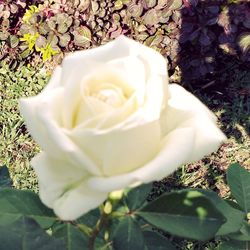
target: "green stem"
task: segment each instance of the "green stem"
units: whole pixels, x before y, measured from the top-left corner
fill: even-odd
[[[107,221],[108,217],[108,214],[105,213],[103,209],[101,215],[101,216],[92,232],[91,232],[89,240],[89,250],[94,250],[95,241],[97,236],[102,229],[105,225]]]

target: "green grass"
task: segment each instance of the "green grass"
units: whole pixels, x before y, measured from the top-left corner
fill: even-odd
[[[35,70],[34,68],[22,67],[15,71],[10,70],[8,66],[4,66],[0,68],[0,109],[1,113],[0,120],[0,165],[6,165],[10,170],[14,185],[16,188],[37,190],[37,179],[30,166],[30,159],[39,151],[38,147],[28,134],[24,125],[23,120],[19,113],[18,104],[18,99],[21,97],[35,95],[41,91],[47,81],[48,77],[39,70]]]

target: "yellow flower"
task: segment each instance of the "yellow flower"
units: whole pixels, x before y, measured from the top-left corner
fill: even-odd
[[[39,10],[35,5],[31,5],[28,10],[27,9],[23,17],[23,22],[25,23],[29,23],[30,18],[31,18],[34,13],[39,12]]]
[[[33,50],[32,49],[34,46],[38,37],[39,37],[39,34],[37,33],[35,34],[24,34],[24,36],[19,40],[21,41],[25,41],[28,45],[29,50]]]
[[[58,51],[54,50],[51,46],[52,45],[48,43],[44,48],[40,48],[36,46],[36,51],[41,52],[43,60],[44,61],[50,60],[52,56],[58,54]]]

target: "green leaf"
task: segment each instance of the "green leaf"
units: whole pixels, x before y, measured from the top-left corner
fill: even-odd
[[[14,35],[10,35],[9,40],[11,48],[14,48],[18,46],[19,42],[19,41],[18,37]]]
[[[250,242],[246,242],[231,240],[223,242],[222,242],[216,250],[249,250],[250,244]]]
[[[31,54],[31,50],[29,49],[27,49],[23,51],[20,55],[23,59],[27,57]]]
[[[12,180],[10,178],[9,172],[7,167],[6,166],[2,166],[1,168],[0,166],[0,189],[3,188],[7,187],[11,187],[12,185]]]
[[[33,219],[22,217],[20,217],[18,221],[14,222],[15,223],[5,226],[0,226],[0,249],[7,250],[47,250],[58,250],[58,249],[62,250],[66,249],[62,241],[49,236]]]
[[[89,212],[78,219],[77,220],[76,222],[80,224],[84,224],[89,227],[94,227],[99,219],[100,217],[100,212],[99,208],[95,208],[97,209],[94,209]]]
[[[182,237],[200,240],[207,240],[213,237],[218,230],[225,221],[224,217],[214,206],[208,198],[207,198],[201,193],[195,190],[182,190],[163,195],[145,206],[139,211],[135,213],[154,226],[172,234]]]
[[[128,216],[126,217],[120,221],[114,234],[113,241],[114,249],[120,250],[143,249],[144,249],[144,238],[141,230],[139,226],[135,220],[131,217]]]
[[[238,233],[229,234],[228,236],[232,239],[240,241],[250,241],[250,224],[247,223],[247,221],[245,221],[242,226]]]
[[[250,211],[250,172],[245,169],[238,164],[236,163],[230,166],[227,172],[227,178],[228,184],[231,190],[231,192],[233,196],[246,214]]]
[[[68,223],[64,223],[66,224],[62,224],[53,234],[54,237],[59,238],[63,241],[65,242],[66,248],[68,250],[78,250],[87,249],[88,241],[88,239],[84,233],[82,232],[76,227]]]
[[[95,249],[100,250],[113,250],[111,242],[109,242],[103,245],[99,245],[95,244]]]
[[[134,210],[138,208],[143,205],[144,201],[145,202],[148,195],[152,188],[152,183],[148,184],[144,184],[132,189],[125,191],[125,201],[130,210]]]
[[[207,190],[199,189],[197,190],[207,197],[213,204],[223,215],[226,219],[226,223],[223,224],[216,234],[217,235],[226,235],[230,233],[237,232],[242,226],[242,224],[245,218],[245,214],[240,210],[236,209],[228,204],[228,203],[219,197],[215,192]]]
[[[30,191],[5,188],[0,190],[0,225],[7,225],[12,223],[23,216],[35,219],[43,228],[49,228],[54,222],[57,219],[52,210],[43,205],[40,200],[37,194]]]
[[[150,231],[144,231],[143,234],[146,247],[147,250],[166,250],[176,250],[176,249],[169,240],[165,237],[156,232]]]

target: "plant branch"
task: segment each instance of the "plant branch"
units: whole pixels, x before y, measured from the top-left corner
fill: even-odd
[[[105,210],[102,210],[101,216],[92,232],[91,232],[89,240],[89,250],[94,250],[94,246],[96,238],[99,233],[105,225],[107,221],[108,215],[108,214],[103,211]]]

